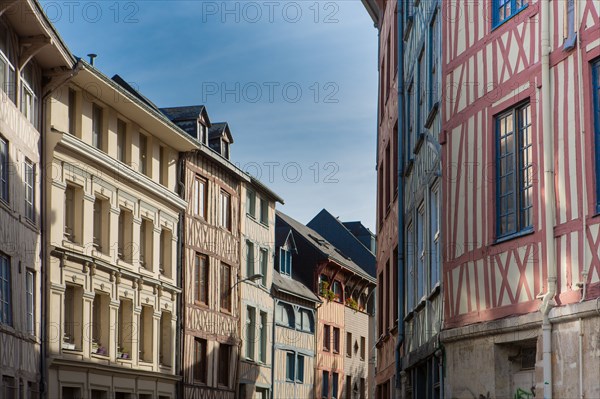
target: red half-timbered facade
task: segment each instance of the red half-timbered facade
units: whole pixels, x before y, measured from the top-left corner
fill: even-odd
[[[594,68],[600,56],[599,5],[598,1],[454,1],[443,2],[442,51],[442,134],[443,203],[442,208],[444,323],[443,341],[447,355],[445,397],[462,397],[468,393],[504,397],[527,393],[561,396],[598,396],[597,378],[600,361],[585,354],[593,348],[599,313],[587,312],[600,293],[600,227],[597,168],[598,128],[598,92]],[[563,344],[572,338],[574,343],[580,335],[580,346]],[[550,352],[542,350],[544,338],[550,342]],[[578,323],[568,320],[581,317]]]

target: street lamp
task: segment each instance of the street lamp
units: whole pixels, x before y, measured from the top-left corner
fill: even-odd
[[[259,273],[257,274],[255,274],[243,279],[239,280],[233,285],[231,286],[230,290],[231,290],[237,285],[242,282],[249,281],[255,281],[263,278],[263,275]]]

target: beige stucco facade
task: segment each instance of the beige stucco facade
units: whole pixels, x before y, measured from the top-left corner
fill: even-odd
[[[175,398],[178,380],[177,299],[181,289],[178,282],[178,255],[179,217],[186,204],[175,192],[177,152],[192,149],[195,145],[165,119],[89,65],[80,63],[77,76],[54,93],[48,106],[46,155],[49,166],[44,188],[48,194],[46,203],[48,286],[47,330],[48,340],[47,360],[48,396],[52,398]]]

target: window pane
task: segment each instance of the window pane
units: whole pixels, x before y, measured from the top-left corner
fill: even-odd
[[[304,383],[304,356],[298,354],[297,359],[297,372],[296,381],[300,383]]]

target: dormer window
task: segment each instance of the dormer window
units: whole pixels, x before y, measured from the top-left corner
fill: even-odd
[[[290,276],[291,278],[292,259],[291,255],[291,251],[287,250],[282,247],[283,248],[280,248],[279,260],[280,266],[280,274]]]
[[[208,132],[207,127],[202,124],[202,123],[198,121],[197,123],[198,125],[198,139],[202,144],[207,145],[207,140]]]
[[[229,148],[229,144],[227,141],[223,140],[222,141],[221,150],[222,150],[221,154],[224,158],[229,159],[230,152]]]

